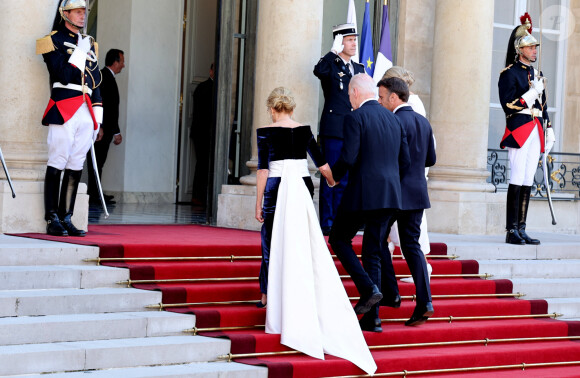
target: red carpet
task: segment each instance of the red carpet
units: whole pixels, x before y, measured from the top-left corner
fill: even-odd
[[[155,280],[247,277],[247,280],[204,280],[197,282],[153,283],[134,283],[134,287],[163,292],[163,304],[186,304],[169,311],[195,314],[197,328],[264,325],[265,311],[254,306],[260,296],[258,278],[260,259],[235,260],[241,256],[260,256],[260,237],[258,232],[189,225],[118,225],[113,226],[90,226],[88,236],[84,238],[64,238],[35,234],[17,235],[100,247],[100,257],[199,257],[234,256],[234,261],[224,260],[125,261],[107,262],[106,265],[130,268],[131,280]],[[541,318],[497,319],[489,320],[473,319],[446,321],[431,320],[419,327],[405,327],[402,321],[389,322],[390,319],[407,319],[415,306],[411,300],[404,300],[400,309],[381,308],[380,316],[384,320],[382,333],[364,332],[369,346],[388,346],[371,350],[379,368],[377,373],[447,369],[570,361],[580,361],[580,342],[567,340],[516,341],[484,344],[484,340],[574,336],[580,335],[580,323]],[[512,283],[507,280],[486,280],[478,278],[435,278],[431,280],[432,295],[488,294],[484,297],[460,298],[434,298],[435,318],[527,315],[547,313],[547,303],[542,300],[526,300],[498,297],[494,295],[512,292]],[[318,377],[356,375],[364,373],[350,362],[330,356],[324,361],[297,354],[289,355],[235,359],[239,362],[269,366],[269,377]],[[249,328],[244,330],[199,332],[204,335],[231,338],[233,354],[266,352],[288,350],[276,335],[265,334],[262,328]],[[580,377],[580,365],[480,371],[455,373],[414,375],[420,377],[462,377]],[[478,262],[444,259],[430,259],[434,275],[451,274],[477,274],[479,270]],[[408,344],[461,341],[479,340],[477,344],[404,347]],[[396,275],[410,274],[404,260],[396,259],[394,263]],[[401,296],[414,295],[414,284],[399,282]],[[350,297],[359,296],[351,279],[344,277],[343,282]],[[432,254],[446,255],[445,244],[432,244]],[[251,301],[251,303],[209,304],[203,302],[224,302],[229,301]],[[360,252],[362,239],[357,237],[354,242],[355,249]],[[339,274],[346,274],[337,261]]]

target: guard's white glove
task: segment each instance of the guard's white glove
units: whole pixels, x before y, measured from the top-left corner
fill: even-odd
[[[532,83],[533,88],[535,89],[538,94],[538,97],[542,98],[541,97],[543,93],[545,86],[543,77],[535,77]]]
[[[341,34],[337,34],[334,40],[333,45],[331,49],[331,51],[338,55],[338,54],[342,52],[344,48],[343,43],[343,35]]]
[[[555,137],[554,133],[553,128],[549,127],[550,128],[547,128],[545,144],[545,151],[550,151],[552,148],[555,142]]]
[[[68,62],[80,69],[83,73],[85,68],[87,57],[87,55],[91,48],[91,36],[87,36],[84,38],[79,38],[79,41],[69,59]]]

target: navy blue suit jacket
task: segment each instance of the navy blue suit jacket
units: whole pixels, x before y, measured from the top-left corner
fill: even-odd
[[[345,65],[344,61],[337,55],[331,51],[321,58],[314,68],[314,74],[320,79],[325,101],[321,117],[320,124],[319,135],[333,137],[343,139],[343,126],[344,116],[352,111],[348,95],[348,89],[351,76]],[[355,74],[364,73],[364,65],[350,60]]]
[[[346,116],[344,122],[344,142],[340,158],[332,168],[334,179],[339,182],[348,170],[349,179],[339,207],[347,211],[364,211],[382,209],[400,209],[402,204],[401,185],[401,179],[405,174],[410,164],[409,150],[405,130],[397,118],[375,100],[370,100],[357,109]]]
[[[411,163],[405,175],[401,177],[402,203],[402,210],[414,210],[431,208],[427,189],[427,182],[425,176],[425,167],[429,167],[434,165],[436,161],[436,156],[432,128],[427,119],[414,111],[411,106],[405,106],[396,110],[395,115],[401,122],[406,132],[407,139],[410,155]]]

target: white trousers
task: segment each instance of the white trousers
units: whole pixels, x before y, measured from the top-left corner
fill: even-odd
[[[67,169],[78,171],[83,169],[84,162],[87,154],[93,141],[93,136],[94,124],[87,105],[85,102],[69,120],[62,125],[50,124],[47,138],[48,150],[48,160],[47,165],[60,170]]]
[[[509,183],[513,185],[526,186],[532,186],[535,173],[538,167],[541,147],[540,146],[540,140],[537,127],[536,125],[526,141],[521,148],[512,148],[508,147],[508,156],[511,170]]]

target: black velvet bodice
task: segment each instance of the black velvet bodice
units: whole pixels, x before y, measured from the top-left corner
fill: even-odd
[[[265,127],[257,129],[258,161],[258,169],[268,169],[270,161],[290,159],[307,159],[306,153],[308,152],[317,167],[324,165],[326,161],[319,148],[309,126],[304,125],[293,128],[285,127]]]

